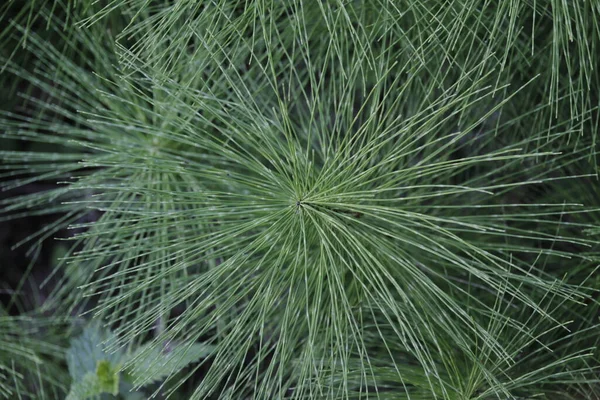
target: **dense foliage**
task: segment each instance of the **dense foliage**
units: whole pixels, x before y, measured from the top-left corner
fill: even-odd
[[[589,399],[600,398],[599,316],[600,196],[596,157],[600,99],[600,1],[470,0],[251,0],[8,0],[0,9],[0,80],[4,91],[0,113],[1,175],[0,219],[6,226],[37,217],[42,227],[13,244],[28,251],[32,262],[1,267],[18,272],[16,284],[6,279],[0,311],[0,397],[29,399],[90,398],[98,395],[134,399],[162,396],[185,399]],[[52,266],[37,273],[43,248],[53,247]]]

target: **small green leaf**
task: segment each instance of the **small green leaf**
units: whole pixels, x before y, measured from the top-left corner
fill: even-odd
[[[95,323],[87,326],[80,336],[73,340],[67,354],[67,361],[72,383],[67,400],[82,400],[105,393],[117,395],[119,391],[120,371],[120,362],[123,356],[122,352],[110,353],[106,350],[107,343],[113,339],[113,334],[109,330],[101,328],[99,324]]]
[[[119,366],[113,366],[110,362],[105,360],[102,360],[97,362],[96,376],[104,391],[112,394],[117,395],[119,391]]]
[[[208,356],[214,350],[214,346],[200,343],[195,343],[191,345],[176,345],[171,349],[167,350],[158,346],[153,342],[139,348],[131,357],[128,363],[130,367],[128,370],[130,377],[136,387],[140,387],[162,379],[179,371],[189,364],[197,361]]]
[[[119,364],[123,356],[121,352],[110,353],[106,349],[107,344],[115,337],[109,330],[101,328],[97,322],[89,325],[85,328],[80,336],[71,341],[71,345],[67,352],[67,361],[70,374],[74,382],[80,380],[88,373],[96,374],[99,362],[105,361],[114,366]]]
[[[72,384],[66,400],[82,400],[87,399],[94,396],[98,396],[107,392],[95,373],[86,373],[81,380],[77,381]]]

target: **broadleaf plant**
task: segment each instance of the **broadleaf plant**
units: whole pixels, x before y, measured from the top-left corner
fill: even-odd
[[[81,334],[73,340],[67,352],[67,361],[72,383],[66,399],[73,400],[93,398],[103,395],[120,395],[127,399],[134,399],[143,398],[143,394],[132,389],[158,381],[184,368],[189,364],[200,360],[210,354],[210,347],[197,344],[190,346],[180,346],[162,349],[148,345],[126,351],[109,352],[106,347],[113,335],[109,330],[101,328],[97,323],[86,327]],[[125,365],[133,366],[125,372]]]
[[[16,244],[37,250],[55,236],[70,246],[42,284],[51,289],[47,299],[31,311],[63,322],[77,316],[88,321],[82,337],[69,332],[72,347],[65,353],[72,379],[70,392],[53,380],[41,380],[42,384],[73,399],[104,394],[195,399],[590,399],[600,396],[598,241],[599,203],[596,159],[599,97],[600,2],[384,0],[369,1],[303,0],[140,0],[35,2],[11,0],[1,11],[8,21],[0,34],[2,75],[12,101],[0,113],[2,176],[1,222],[44,216],[52,221]],[[31,397],[54,398],[40,388]],[[3,395],[15,393],[0,384]]]
[[[119,375],[120,365],[124,356],[119,352],[110,353],[103,348],[106,342],[111,339],[111,333],[94,324],[85,328],[80,336],[73,339],[67,353],[67,361],[72,383],[67,399],[83,399],[99,395],[103,393],[118,394],[120,376]]]

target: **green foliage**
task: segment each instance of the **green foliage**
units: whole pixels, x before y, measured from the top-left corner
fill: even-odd
[[[15,19],[0,35],[1,43],[26,45],[22,53],[2,52],[3,80],[24,82],[19,108],[12,104],[0,113],[2,140],[34,142],[38,147],[2,149],[2,187],[10,193],[33,184],[56,183],[51,189],[1,198],[0,222],[27,216],[54,216],[56,221],[25,241],[36,246],[68,228],[70,245],[53,271],[58,282],[42,311],[57,317],[81,314],[92,320],[66,353],[72,384],[69,398],[88,398],[104,393],[124,395],[143,386],[150,394],[187,398],[398,399],[593,398],[600,393],[598,244],[599,204],[595,159],[599,101],[600,2],[460,1],[202,1],[132,0],[95,2],[26,2],[22,12],[16,12],[12,1],[3,9]]]
[[[8,315],[3,308],[0,308],[0,397],[9,399],[42,398],[56,398],[61,396],[68,382],[68,372],[56,367],[64,361],[63,330],[66,324],[61,324],[60,320],[45,318],[39,315],[22,315],[17,317]]]
[[[114,340],[114,336],[110,331],[102,329],[96,324],[86,327],[80,336],[72,340],[70,347],[67,353],[67,361],[70,374],[73,381],[76,382],[82,380],[87,374],[91,373],[96,375],[99,381],[108,382],[113,381],[111,372],[122,362],[123,356],[122,352],[109,353],[105,347],[107,342]]]
[[[73,383],[69,392],[66,398],[68,400],[76,400],[92,398],[96,397],[105,393],[114,395],[118,394],[119,377],[118,372],[111,370],[111,364],[107,361],[99,361],[97,371],[87,373],[79,380],[75,383]]]
[[[178,372],[187,365],[208,357],[213,348],[204,344],[194,343],[190,345],[180,343],[167,346],[172,348],[161,348],[152,342],[139,348],[131,357],[127,364],[131,366],[128,371],[128,376],[131,381],[137,388],[148,384],[163,380]]]
[[[163,379],[179,371],[191,363],[197,362],[210,354],[210,346],[195,343],[191,345],[179,344],[162,349],[151,343],[129,352],[121,351],[109,352],[106,345],[115,339],[114,334],[108,330],[102,328],[96,324],[86,326],[81,335],[71,341],[71,345],[67,352],[67,361],[72,383],[67,400],[81,400],[96,397],[103,394],[121,395],[128,399],[134,399],[136,395],[142,397],[142,393],[130,391],[135,387],[139,388]],[[124,367],[127,371],[123,372]]]

